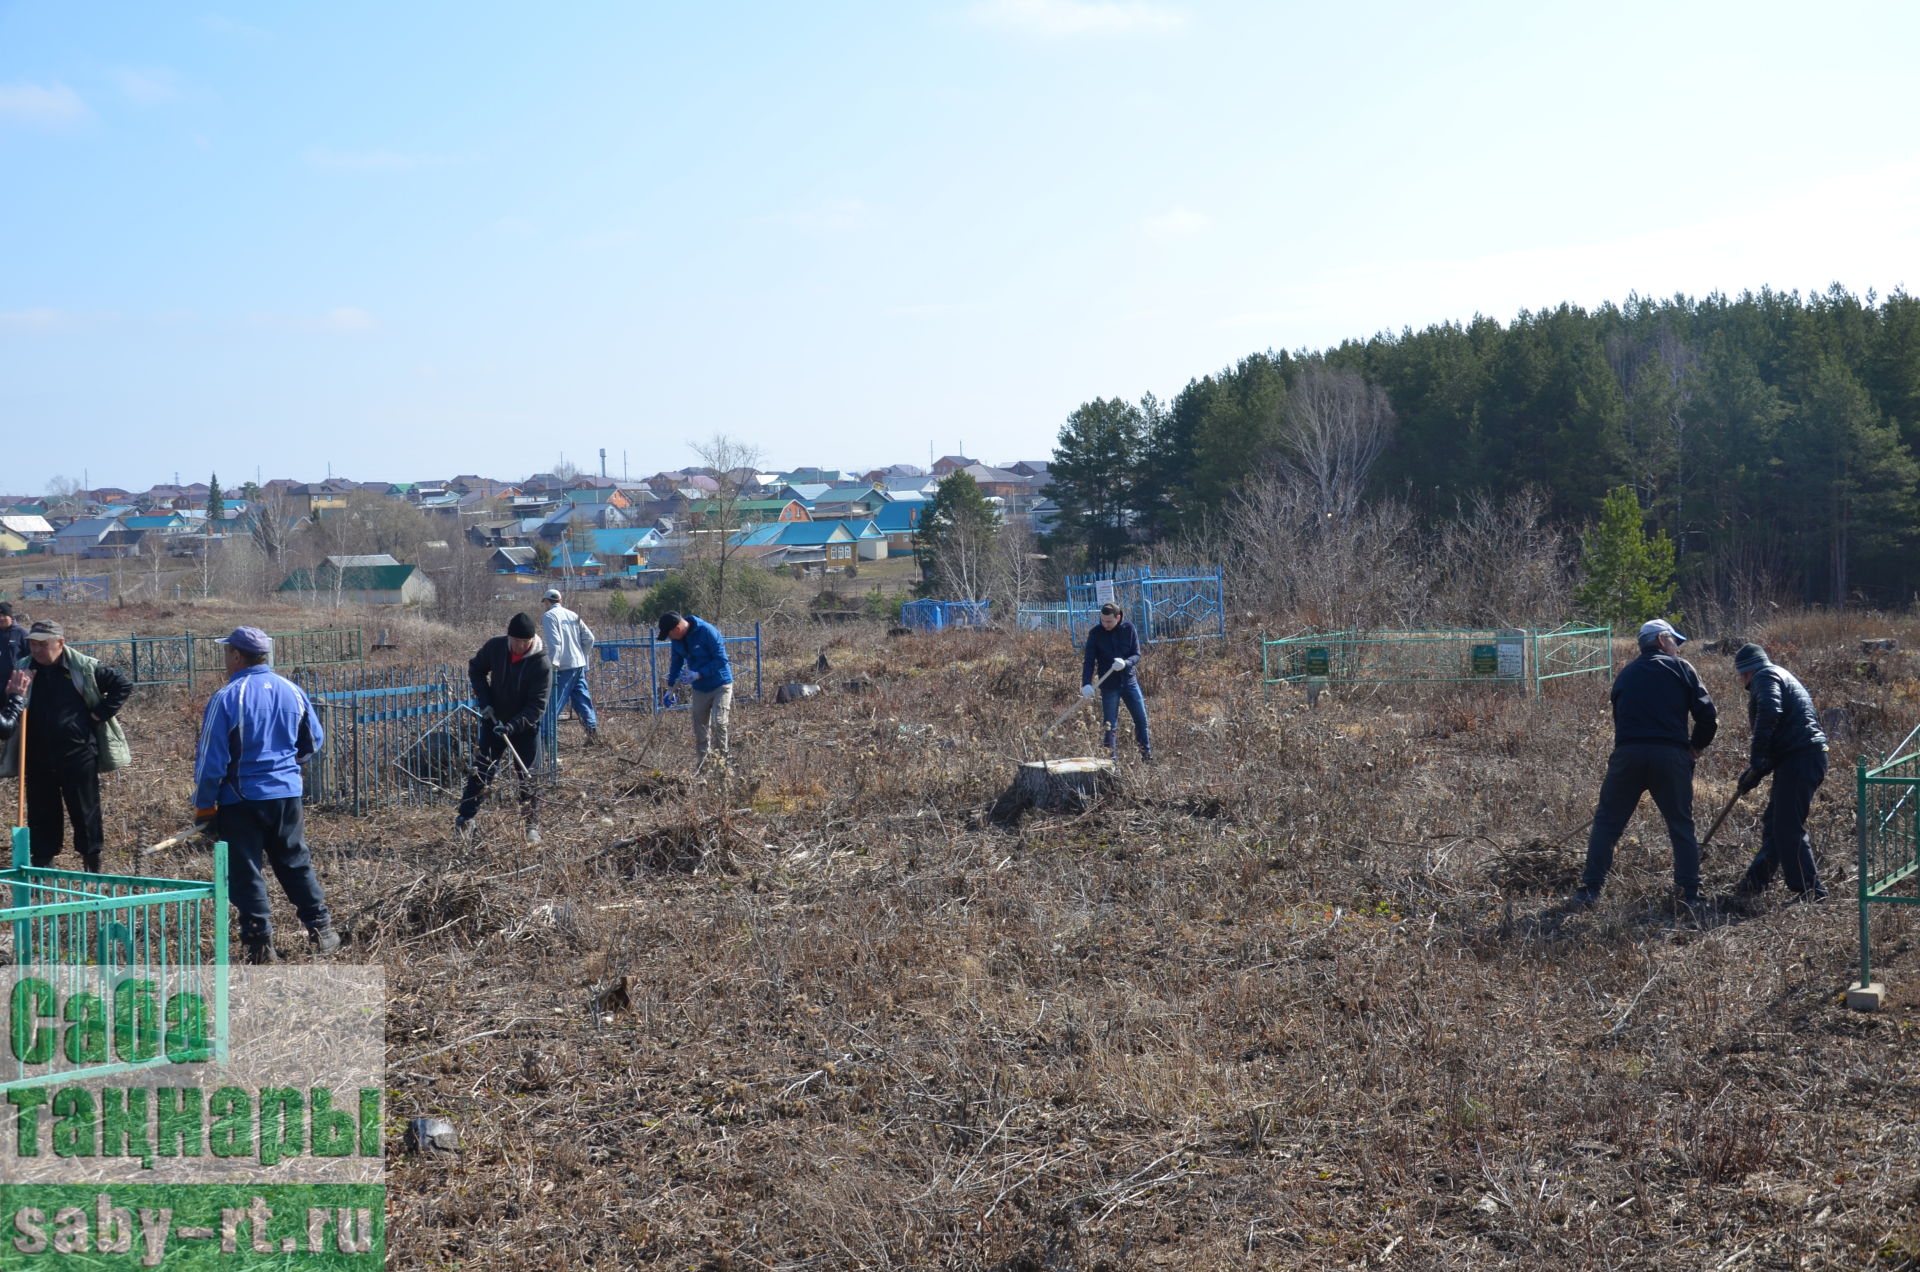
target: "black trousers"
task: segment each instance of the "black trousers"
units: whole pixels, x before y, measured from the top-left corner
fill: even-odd
[[[467,780],[456,815],[462,819],[471,819],[502,764],[513,769],[519,800],[529,824],[536,820],[538,811],[538,793],[534,783],[521,766],[505,755],[509,740],[527,770],[531,770],[536,758],[539,732],[537,727],[513,730],[505,739],[491,729],[482,731],[475,765]]]
[[[1762,843],[1739,886],[1742,892],[1758,892],[1768,887],[1777,870],[1790,892],[1825,895],[1818,878],[1817,865],[1805,826],[1813,796],[1827,775],[1829,756],[1825,746],[1795,751],[1782,758],[1772,771],[1769,798],[1762,817]]]
[[[216,817],[216,836],[228,843],[229,899],[239,912],[241,939],[247,943],[265,942],[271,935],[270,907],[263,866],[270,866],[304,925],[312,932],[331,926],[331,917],[305,841],[301,798],[246,801],[219,805]]]
[[[1699,854],[1692,813],[1694,757],[1687,747],[1656,743],[1631,743],[1617,746],[1610,757],[1590,833],[1582,886],[1598,892],[1612,865],[1613,850],[1644,793],[1651,795],[1666,824],[1673,851],[1675,884],[1684,896],[1696,896],[1700,887]]]
[[[71,819],[75,847],[86,868],[97,870],[104,839],[97,764],[91,761],[52,771],[39,771],[29,768],[26,777],[27,813],[32,866],[49,867],[65,845],[65,822]]]

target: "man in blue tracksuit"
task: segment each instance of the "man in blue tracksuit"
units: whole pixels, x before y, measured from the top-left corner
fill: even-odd
[[[1111,756],[1116,749],[1119,706],[1124,703],[1132,720],[1142,760],[1151,764],[1152,758],[1147,715],[1142,692],[1135,673],[1141,658],[1141,646],[1135,629],[1119,605],[1109,602],[1101,606],[1099,624],[1089,630],[1084,646],[1082,696],[1092,697],[1097,674],[1106,677],[1099,684],[1105,728],[1103,744]]]
[[[1749,765],[1738,782],[1741,793],[1755,788],[1769,773],[1774,778],[1762,819],[1762,844],[1733,893],[1739,897],[1755,896],[1766,888],[1778,870],[1788,890],[1807,900],[1823,900],[1829,895],[1818,879],[1817,866],[1805,825],[1813,796],[1828,772],[1828,746],[1810,695],[1798,678],[1772,662],[1763,647],[1749,643],[1737,650],[1734,666],[1749,692],[1748,712],[1752,730]]]
[[[1673,852],[1675,882],[1683,902],[1690,907],[1700,906],[1699,852],[1692,815],[1694,761],[1711,742],[1717,730],[1717,710],[1694,668],[1677,654],[1686,638],[1661,619],[1644,623],[1639,632],[1639,655],[1618,673],[1611,690],[1615,740],[1592,823],[1582,880],[1569,903],[1584,908],[1596,903],[1612,863],[1614,847],[1644,793],[1650,793],[1665,820]]]
[[[319,751],[325,735],[305,692],[270,669],[271,638],[257,628],[242,626],[221,641],[229,681],[211,697],[204,712],[195,769],[195,821],[204,831],[229,844],[229,898],[240,915],[240,931],[248,962],[262,964],[276,961],[263,863],[269,864],[305,927],[316,953],[332,953],[340,944],[304,839],[301,762]]]
[[[669,612],[660,616],[658,634],[673,644],[667,684],[678,684],[684,668],[691,685],[691,705],[696,751],[696,767],[704,765],[711,751],[724,769],[728,758],[729,724],[733,678],[722,634],[711,624],[695,616]]]

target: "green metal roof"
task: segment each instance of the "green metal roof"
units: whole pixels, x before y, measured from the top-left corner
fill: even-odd
[[[351,566],[340,572],[338,588],[344,591],[399,591],[418,567],[408,564],[383,566]],[[300,569],[293,572],[279,587],[278,591],[318,592],[336,590],[335,570],[324,565],[315,570]]]

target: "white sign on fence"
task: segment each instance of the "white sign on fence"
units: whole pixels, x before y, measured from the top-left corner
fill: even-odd
[[[1113,603],[1115,598],[1115,588],[1112,580],[1095,580],[1095,600],[1098,605]]]

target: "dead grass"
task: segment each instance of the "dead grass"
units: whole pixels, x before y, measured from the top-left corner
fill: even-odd
[[[1853,909],[1768,904],[1694,928],[1667,913],[1668,849],[1648,809],[1630,826],[1604,906],[1587,916],[1558,912],[1610,739],[1601,685],[1556,684],[1544,701],[1401,689],[1262,699],[1255,651],[1153,653],[1145,672],[1158,764],[1126,767],[1121,797],[1080,816],[1030,816],[1011,834],[982,816],[1021,758],[1092,750],[1091,711],[1040,747],[1037,735],[1078,686],[1077,657],[1061,642],[983,632],[909,638],[804,628],[776,639],[769,662],[834,691],[801,704],[736,707],[736,778],[689,780],[687,724],[671,719],[643,755],[647,718],[612,717],[607,750],[584,751],[569,724],[542,848],[522,844],[509,801],[483,810],[478,844],[455,843],[445,808],[312,818],[312,840],[353,955],[387,965],[393,1126],[418,1113],[450,1117],[462,1135],[458,1160],[393,1160],[389,1208],[396,1268],[884,1268],[888,1269],[1913,1267],[1920,1177],[1913,1011],[1853,1015],[1837,1001],[1855,966]],[[1851,754],[1894,741],[1920,717],[1916,623],[1842,624],[1824,616],[1774,622],[1766,641],[1825,704],[1860,702],[1861,736],[1841,745],[1812,822],[1830,887],[1851,890]],[[111,833],[128,846],[183,819],[194,704],[156,693],[132,709],[136,772],[107,782]],[[1725,799],[1741,766],[1745,710],[1727,656],[1697,658],[1726,716],[1723,738],[1700,768],[1699,807]],[[1914,1002],[1913,919],[1881,913],[1875,954],[1901,1001]],[[1758,807],[1739,807],[1706,857],[1710,886],[1730,886],[1757,840]],[[1907,650],[1861,656],[1857,640],[1889,633]]]

